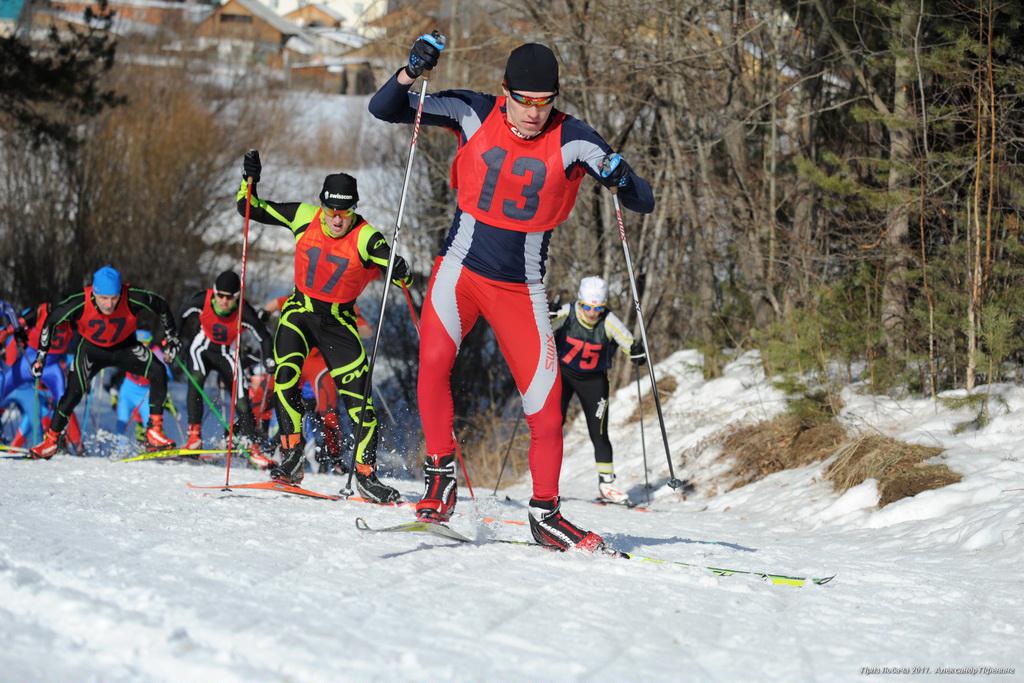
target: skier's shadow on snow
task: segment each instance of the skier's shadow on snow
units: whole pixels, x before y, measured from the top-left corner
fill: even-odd
[[[381,555],[381,559],[391,559],[418,552],[425,550],[440,548],[449,548],[460,545],[464,545],[460,542],[456,542],[454,543],[443,543],[439,544],[419,543],[416,547],[398,552],[388,553]]]
[[[720,546],[743,552],[757,552],[758,549],[744,546],[736,543],[724,541],[693,539],[677,536],[665,538],[658,538],[640,537],[623,534],[604,534],[604,538],[614,548],[628,552],[639,546],[675,544],[695,544]]]

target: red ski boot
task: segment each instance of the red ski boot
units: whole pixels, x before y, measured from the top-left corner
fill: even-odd
[[[43,441],[29,450],[29,457],[32,459],[49,459],[57,452],[59,445],[60,434],[50,429],[46,429]]]
[[[202,449],[203,445],[201,433],[201,424],[190,424],[188,430],[188,435],[187,440],[183,447],[186,450],[197,450]]]
[[[146,448],[150,451],[167,450],[175,447],[175,442],[165,435],[163,428],[163,415],[150,415],[148,427],[145,432]]]

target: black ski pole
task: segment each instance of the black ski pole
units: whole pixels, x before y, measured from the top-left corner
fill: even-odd
[[[408,160],[391,246],[387,269],[385,274],[378,319],[375,331],[374,345],[371,351],[363,387],[362,396],[363,406],[355,425],[355,433],[356,437],[352,455],[351,465],[345,487],[339,493],[346,498],[353,495],[352,482],[355,471],[358,449],[363,437],[364,427],[364,414],[371,400],[370,396],[372,375],[379,346],[380,337],[394,266],[401,226],[407,198],[411,175],[428,83],[429,71],[422,74],[422,86],[419,96]],[[436,37],[443,42],[445,38],[435,31]]]
[[[514,442],[520,424],[523,418],[522,412],[517,419],[503,459],[500,471],[492,495],[496,496],[497,489],[499,488],[502,476],[509,459],[512,446]]]
[[[645,432],[643,410],[643,403],[640,379],[639,369],[634,365],[634,372],[636,380],[638,396],[638,406],[640,426],[642,450],[645,475],[645,488],[648,505],[651,501],[650,496],[650,489],[647,460],[645,440]]]
[[[641,308],[641,304],[625,232],[621,206],[617,197],[617,188],[611,188],[614,207],[632,293],[645,353],[647,357],[647,363],[657,415],[659,420],[670,478],[667,484],[673,489],[687,490],[694,488],[690,482],[676,478],[673,464],[654,371],[654,365],[650,350],[646,329]]]

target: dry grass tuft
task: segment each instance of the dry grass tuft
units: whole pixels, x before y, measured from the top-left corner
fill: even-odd
[[[808,423],[796,415],[786,414],[770,420],[737,428],[725,437],[722,446],[722,457],[733,458],[734,466],[725,476],[730,481],[728,490],[741,487],[776,472],[806,465],[823,459],[832,453],[845,438],[845,432],[839,424],[833,421],[821,423]]]
[[[772,473],[813,463],[834,454],[838,457],[827,469],[824,476],[840,494],[870,478],[877,479],[880,495],[879,507],[883,507],[899,499],[958,482],[962,477],[942,464],[924,464],[927,460],[941,453],[943,449],[902,442],[882,435],[869,435],[848,439],[842,427],[834,420],[808,421],[792,414],[784,414],[770,420],[737,428],[723,436],[721,457],[730,459],[734,465],[722,478],[728,490],[744,486]]]
[[[880,435],[870,435],[857,438],[843,445],[836,460],[825,473],[825,478],[832,482],[836,490],[842,493],[870,478],[877,479],[880,495],[879,508],[902,498],[915,495],[923,491],[938,488],[960,481],[961,476],[944,465],[928,464],[923,462],[943,452],[941,448],[910,444]]]
[[[641,407],[645,421],[653,416],[656,416],[656,411],[653,392],[649,391],[643,398],[642,406],[638,405],[628,419],[628,423],[639,422],[641,414]],[[678,387],[678,381],[672,376],[666,376],[657,380],[657,385],[659,396],[663,405],[672,395]]]

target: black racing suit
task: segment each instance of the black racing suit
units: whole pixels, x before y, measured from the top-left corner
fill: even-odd
[[[613,474],[613,452],[607,429],[609,400],[609,382],[607,372],[617,346],[628,355],[633,339],[621,321],[611,311],[605,311],[593,326],[584,322],[579,314],[576,303],[564,305],[554,316],[552,322],[560,364],[562,388],[561,408],[564,424],[569,404],[574,394],[579,397],[595,452],[598,473]]]
[[[88,389],[91,380],[102,368],[114,366],[147,378],[150,382],[149,405],[151,416],[162,416],[167,390],[166,367],[151,351],[147,345],[137,341],[134,334],[110,348],[97,345],[83,337],[74,355],[73,367],[69,373],[67,390],[60,399],[50,428],[59,434],[63,431],[72,413]],[[45,358],[55,327],[64,322],[69,322],[74,328],[84,312],[86,295],[84,291],[70,296],[54,307],[47,318],[46,325],[40,338],[39,352]],[[176,335],[176,324],[167,302],[158,294],[134,287],[127,287],[128,306],[135,315],[145,309],[159,316],[165,335]]]
[[[210,372],[217,371],[220,380],[230,387],[233,383],[234,360],[233,355],[234,343],[226,343],[210,337],[222,336],[227,339],[225,324],[218,321],[222,318],[233,325],[237,324],[233,317],[235,308],[222,314],[212,305],[208,310],[208,314],[213,316],[212,334],[208,334],[201,321],[209,291],[204,289],[197,292],[187,299],[180,312],[181,353],[190,375],[186,400],[189,425],[202,424],[204,408],[203,400],[199,387],[203,386]],[[272,358],[273,349],[270,335],[255,309],[245,301],[241,318],[241,328],[249,332],[261,346],[263,359]],[[238,383],[235,401],[236,416],[243,435],[253,440],[257,438],[255,421],[248,398],[244,372]]]

